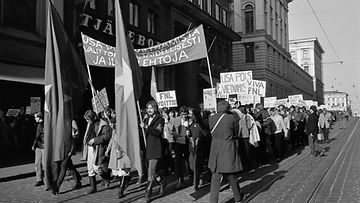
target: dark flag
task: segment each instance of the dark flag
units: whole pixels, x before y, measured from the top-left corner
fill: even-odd
[[[87,74],[71,42],[68,37],[61,20],[57,12],[50,1],[48,1],[46,47],[45,70],[45,88],[44,121],[44,134],[45,178],[45,183],[47,187],[52,187],[58,176],[57,164],[65,158],[69,153],[71,149],[72,139],[71,135],[72,123],[75,114],[80,108],[82,104],[83,94],[87,85]]]

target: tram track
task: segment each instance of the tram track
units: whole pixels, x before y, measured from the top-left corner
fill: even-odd
[[[301,156],[296,158],[294,158],[287,163],[280,167],[275,171],[271,174],[276,175],[273,179],[266,184],[261,187],[257,190],[249,195],[243,202],[247,203],[254,199],[257,195],[264,191],[274,183],[281,178],[288,172],[295,167],[300,163],[306,158],[309,156],[307,153],[303,153],[307,151],[309,147],[307,146],[303,151]],[[341,154],[344,148],[336,155],[336,157],[332,162],[317,185],[313,193],[311,194],[306,202],[309,202],[316,193],[316,192],[319,188],[320,184],[323,180],[326,174],[333,164],[336,159],[338,159],[340,152]],[[350,139],[353,135],[356,128],[360,121],[359,119],[356,124],[354,129],[348,139],[345,145],[349,142]],[[338,137],[342,132],[343,134],[344,130],[338,130],[332,137],[333,138]],[[260,179],[268,175],[270,174],[265,174],[265,175],[260,178]],[[350,122],[348,126],[349,126],[353,125]],[[351,121],[354,122],[355,120]]]

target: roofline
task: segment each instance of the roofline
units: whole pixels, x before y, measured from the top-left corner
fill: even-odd
[[[322,52],[322,53],[326,53],[325,52],[320,43],[317,37],[311,37],[309,38],[295,39],[289,40],[289,44],[294,44],[292,43],[299,42],[299,43],[302,42],[311,41],[315,41],[315,42],[319,47]]]

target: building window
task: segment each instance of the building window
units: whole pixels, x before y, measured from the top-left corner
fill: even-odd
[[[221,14],[223,14],[222,21],[225,26],[226,26],[228,25],[227,21],[228,17],[227,10],[223,9],[223,13]]]
[[[245,48],[245,51],[246,63],[250,63],[254,62],[254,42],[249,42],[251,43],[246,43],[244,44]]]
[[[36,30],[36,8],[37,4],[37,0],[29,0],[25,1],[21,0],[0,0],[0,24],[9,27],[22,30],[31,32],[35,32]]]
[[[250,33],[254,32],[254,7],[251,5],[246,5],[244,9],[245,19],[245,31],[246,33]]]
[[[206,7],[208,8],[206,8],[208,13],[211,15],[212,13],[212,0],[205,0],[206,2]]]
[[[138,5],[131,2],[130,1],[129,8],[129,23],[132,25],[136,27],[139,27],[139,12],[138,14],[139,9]]]
[[[304,71],[307,73],[309,73],[309,66],[305,65],[307,66],[304,66]]]
[[[155,13],[151,11],[149,11],[147,17],[147,30],[150,34],[151,33],[155,34]]]
[[[220,6],[217,2],[215,5],[215,16],[216,20],[220,21]]]
[[[309,58],[309,51],[310,50],[306,49],[301,50],[303,51],[303,58]]]
[[[108,12],[107,12],[109,16],[114,16],[114,0],[108,0]]]
[[[90,0],[89,2],[89,6],[90,8],[95,10],[96,8],[96,4],[95,0]]]

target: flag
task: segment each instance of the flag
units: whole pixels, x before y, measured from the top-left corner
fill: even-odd
[[[45,68],[45,88],[44,121],[44,146],[45,168],[45,182],[48,188],[52,186],[58,178],[57,162],[64,160],[71,150],[72,146],[72,122],[76,110],[79,110],[82,104],[82,99],[87,83],[87,75],[85,70],[67,35],[60,18],[57,12],[50,1],[48,2],[47,25],[46,45]]]
[[[157,87],[155,72],[155,68],[153,66],[152,68],[151,80],[150,85],[150,93],[154,100],[156,100],[156,93],[158,92]]]
[[[117,143],[127,154],[131,162],[132,168],[137,170],[140,176],[142,172],[140,153],[139,126],[136,113],[135,94],[141,86],[142,82],[139,68],[131,45],[129,42],[125,33],[119,1],[115,1],[116,44],[115,83],[115,100],[116,122],[116,139]],[[139,91],[137,96],[140,96]]]

